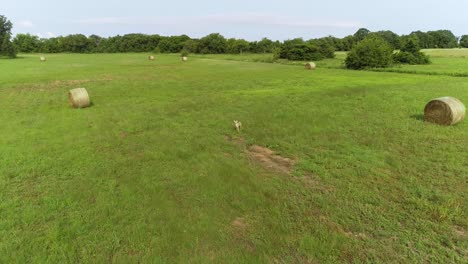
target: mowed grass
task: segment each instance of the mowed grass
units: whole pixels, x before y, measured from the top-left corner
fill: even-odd
[[[48,55],[47,63],[40,63],[38,56],[28,55],[15,60],[0,60],[0,263],[348,263],[468,263],[468,121],[449,128],[426,123],[422,119],[423,108],[430,99],[442,96],[453,96],[468,103],[468,79],[442,76],[355,71],[319,68],[315,71],[307,71],[295,66],[193,57],[183,64],[178,56],[158,55],[155,62],[148,61],[145,54],[79,55]],[[265,169],[247,154],[244,146],[254,144],[270,148],[285,157],[298,160],[291,175]],[[77,87],[87,87],[94,105],[86,109],[72,109],[68,106],[67,91]],[[245,127],[239,134],[231,127],[234,119],[240,119]]]
[[[468,49],[429,49],[422,51],[431,57],[431,65],[401,65],[386,69],[378,69],[384,71],[392,71],[397,72],[414,74],[437,75],[443,75],[459,77],[468,77]]]

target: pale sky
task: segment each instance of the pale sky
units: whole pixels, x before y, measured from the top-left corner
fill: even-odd
[[[14,24],[14,33],[29,33],[45,37],[81,33],[87,35],[96,34],[102,36],[121,35],[129,33],[139,33],[169,35],[187,34],[192,37],[200,37],[212,33],[220,33],[227,37],[244,38],[250,40],[257,40],[266,37],[277,40],[282,40],[300,37],[307,39],[331,35],[342,37],[353,33],[362,26],[372,31],[391,30],[399,34],[406,34],[416,30],[424,31],[442,29],[451,29],[456,36],[468,34],[468,1],[462,0],[394,0],[390,1],[362,0],[347,1],[343,0],[249,0],[196,0],[192,1],[122,0],[0,0],[0,15],[6,15]]]

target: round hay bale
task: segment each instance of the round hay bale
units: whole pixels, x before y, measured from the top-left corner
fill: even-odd
[[[309,70],[315,70],[316,68],[316,64],[313,62],[309,62],[305,64],[305,68]]]
[[[188,61],[188,57],[184,56],[183,58],[182,56],[182,61],[184,62]]]
[[[41,62],[45,62],[46,60],[47,59],[43,56],[41,56],[40,59]]]
[[[90,106],[90,99],[87,90],[84,88],[77,88],[69,91],[69,98],[70,106],[76,108],[85,108]]]
[[[461,101],[455,98],[451,97],[441,97],[443,98],[438,98],[431,101],[427,104],[424,111],[425,119],[426,121],[442,125],[446,125],[448,126],[457,124],[464,120],[466,112],[466,108]]]
[[[154,61],[155,59],[155,57],[154,56],[150,56],[147,58],[151,61]]]

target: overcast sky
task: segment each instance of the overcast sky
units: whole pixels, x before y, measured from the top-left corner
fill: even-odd
[[[14,33],[30,33],[45,37],[81,33],[87,35],[95,34],[103,36],[131,33],[141,33],[167,35],[175,35],[186,34],[192,37],[199,37],[216,32],[228,37],[244,38],[254,40],[264,37],[281,40],[297,37],[302,37],[306,39],[331,35],[342,37],[354,33],[359,27],[365,27],[373,31],[388,29],[400,34],[406,34],[416,30],[450,29],[457,35],[468,34],[468,1],[462,0],[395,0],[389,1],[367,0],[327,0],[202,0],[186,1],[156,0],[28,0],[0,0],[0,15],[6,15],[14,24]]]

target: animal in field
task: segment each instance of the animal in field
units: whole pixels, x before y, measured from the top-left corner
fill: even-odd
[[[239,133],[242,128],[242,123],[240,121],[236,120],[234,120],[234,126],[237,131],[238,131]]]

